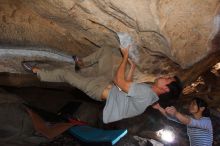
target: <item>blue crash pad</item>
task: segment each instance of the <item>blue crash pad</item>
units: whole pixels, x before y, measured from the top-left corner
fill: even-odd
[[[121,138],[127,134],[127,130],[104,130],[88,126],[75,126],[71,128],[70,127],[69,131],[71,134],[80,140],[87,143],[100,143],[104,142],[111,143],[113,145],[118,142]]]

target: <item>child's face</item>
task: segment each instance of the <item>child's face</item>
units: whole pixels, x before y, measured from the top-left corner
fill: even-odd
[[[192,114],[197,113],[199,111],[198,106],[195,100],[194,100],[190,103],[189,108],[189,112]]]

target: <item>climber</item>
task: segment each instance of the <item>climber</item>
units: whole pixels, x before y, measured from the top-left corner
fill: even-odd
[[[44,67],[40,67],[40,63],[33,61],[23,61],[22,64],[25,70],[26,70],[37,75],[41,81],[56,82],[66,82],[75,87],[83,91],[89,96],[95,100],[100,101],[106,100],[105,106],[103,110],[103,122],[106,123],[117,121],[126,118],[133,117],[140,114],[144,112],[147,107],[158,101],[161,95],[166,95],[168,101],[173,98],[178,98],[182,90],[181,81],[176,77],[161,77],[156,79],[152,86],[145,83],[136,83],[132,81],[132,77],[135,69],[135,65],[128,57],[128,48],[121,48],[121,52],[123,57],[121,63],[118,68],[115,74],[112,65],[113,60],[112,57],[112,50],[105,48],[100,48],[99,50],[86,57],[81,59],[75,56],[73,58],[75,61],[75,65],[81,68],[95,65],[98,65],[97,73],[95,77],[86,77],[75,71],[75,68],[71,65],[60,68],[49,69]],[[130,68],[126,77],[125,73],[126,67],[129,62]]]

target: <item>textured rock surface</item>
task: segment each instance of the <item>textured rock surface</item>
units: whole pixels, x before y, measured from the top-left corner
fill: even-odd
[[[178,64],[183,68],[189,67],[213,51],[210,42],[218,31],[219,25],[219,17],[217,17],[219,6],[219,0],[206,1],[194,0],[142,0],[138,1],[130,0],[125,1],[119,0],[54,0],[40,0],[36,1],[28,0],[23,1],[1,0],[1,9],[0,33],[1,31],[0,41],[5,44],[26,45],[31,45],[44,46],[70,53],[84,56],[98,48],[103,46],[107,46],[115,48],[119,46],[116,32],[127,32],[131,34],[137,42],[141,50],[144,51],[143,59],[150,55],[155,54],[169,57],[173,61]]]
[[[173,0],[164,0],[166,1],[153,0],[139,1],[129,0],[125,2],[121,0],[114,0],[76,1],[66,0],[64,1],[36,1],[31,4],[29,0],[27,4],[41,16],[56,23],[60,26],[69,30],[75,40],[91,46],[90,41],[96,46],[106,46],[106,45],[118,47],[117,39],[115,33],[116,32],[129,32],[135,39],[141,48],[145,48],[151,52],[156,52],[162,55],[168,56],[171,59],[185,68],[190,66],[209,54],[212,50],[209,42],[210,42],[218,31],[219,25],[219,21],[217,16],[219,7],[219,0],[209,1],[189,0],[185,1]]]
[[[212,50],[210,42],[213,38],[213,36],[217,33],[216,29],[219,29],[219,16],[215,16],[218,11],[219,7],[219,1],[211,1],[187,0],[183,1],[173,0],[166,0],[164,1],[160,1],[158,11],[159,9],[160,25],[160,29],[162,33],[165,37],[170,43],[171,47],[170,55],[180,64],[184,67],[188,67],[207,55]]]

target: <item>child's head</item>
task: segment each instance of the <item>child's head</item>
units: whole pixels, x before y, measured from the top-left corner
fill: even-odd
[[[195,114],[199,112],[203,113],[202,114],[202,116],[206,117],[210,117],[210,111],[209,111],[207,103],[202,99],[197,97],[194,97],[191,102],[189,107],[189,111],[191,114]]]

